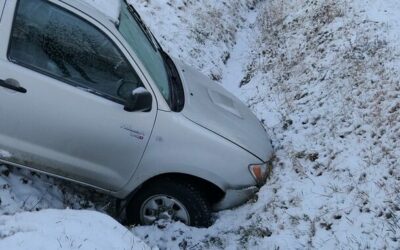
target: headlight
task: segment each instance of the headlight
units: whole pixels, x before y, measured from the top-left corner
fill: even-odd
[[[268,163],[260,164],[255,164],[249,165],[249,170],[252,175],[256,181],[258,186],[260,186],[264,185],[272,169],[272,166],[269,161]]]

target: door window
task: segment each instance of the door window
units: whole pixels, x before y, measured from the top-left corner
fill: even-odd
[[[47,1],[41,0],[20,0],[18,3],[10,41],[9,58],[13,62],[45,74],[67,83],[84,89],[112,100],[122,103],[133,90],[144,85],[127,60],[110,38],[97,28],[78,16]]]
[[[0,0],[0,21],[1,21],[5,6],[5,0]]]

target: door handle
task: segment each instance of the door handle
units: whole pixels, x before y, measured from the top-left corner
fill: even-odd
[[[0,78],[0,86],[6,88],[22,93],[27,93],[27,90],[19,85],[18,81],[17,81],[13,79],[1,80]]]

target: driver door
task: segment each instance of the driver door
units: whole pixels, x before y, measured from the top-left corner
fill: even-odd
[[[0,161],[21,165],[110,191],[117,191],[129,181],[140,161],[152,132],[157,110],[153,94],[153,106],[150,112],[124,112],[125,97],[137,87],[144,87],[151,92],[149,87],[137,73],[136,65],[115,38],[102,26],[93,24],[90,20],[48,1],[19,0],[16,9],[15,17],[12,25],[7,58],[0,58],[0,80],[4,83],[0,88],[0,150],[10,152],[0,157]]]

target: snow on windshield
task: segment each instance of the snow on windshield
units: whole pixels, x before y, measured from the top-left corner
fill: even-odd
[[[80,0],[92,6],[107,16],[114,22],[118,22],[119,17],[121,8],[121,0]]]

